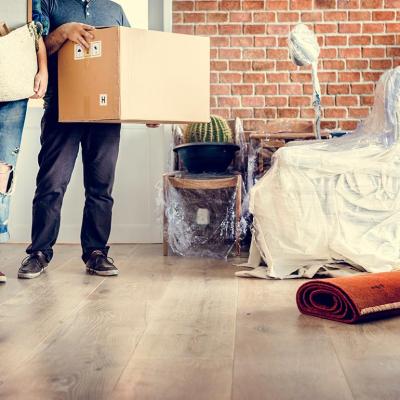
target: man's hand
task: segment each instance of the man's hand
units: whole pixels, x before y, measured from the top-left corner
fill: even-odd
[[[65,38],[75,43],[80,44],[87,49],[91,48],[90,47],[89,42],[94,39],[94,35],[89,31],[93,31],[95,28],[92,26],[80,23],[73,22],[62,25],[63,33]]]
[[[39,99],[43,98],[47,90],[48,82],[48,73],[47,69],[43,69],[39,70],[35,77],[34,84],[34,90],[35,94],[30,98],[32,99]]]
[[[153,124],[149,123],[145,125],[149,128],[156,128],[160,127],[160,124]]]

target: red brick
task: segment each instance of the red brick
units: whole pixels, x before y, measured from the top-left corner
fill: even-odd
[[[393,61],[390,59],[383,59],[381,60],[377,59],[375,60],[371,60],[370,63],[370,69],[375,70],[384,70],[391,69],[393,65]]]
[[[195,4],[195,9],[198,10],[203,10],[207,11],[212,10],[217,10],[218,8],[218,1],[214,0],[215,1],[205,1],[201,0],[203,1],[196,1]]]
[[[300,114],[300,112],[299,108],[278,108],[277,110],[278,114],[278,118],[298,118]]]
[[[339,128],[344,130],[347,131],[353,131],[357,128],[358,122],[359,121],[352,121],[348,120],[346,121],[340,121],[339,124]]]
[[[336,105],[339,106],[358,106],[359,102],[359,97],[357,96],[342,96],[338,95],[336,98]]]
[[[222,10],[230,11],[235,10],[241,10],[241,2],[239,1],[220,1],[219,5],[219,9]]]
[[[265,74],[261,73],[245,73],[243,77],[243,82],[246,83],[264,83],[265,81]]]
[[[302,119],[315,119],[315,109],[313,108],[306,108],[302,107],[300,111],[300,115]]]
[[[243,30],[244,34],[250,34],[248,35],[254,34],[252,35],[259,34],[265,34],[266,30],[266,25],[264,24],[260,25],[244,25],[244,29]]]
[[[229,96],[231,97],[225,97],[219,96],[218,99],[218,107],[239,107],[240,105],[240,99],[239,97],[235,97]]]
[[[371,19],[371,13],[368,11],[350,11],[349,14],[349,20],[352,21],[363,21],[363,22],[372,20]]]
[[[342,60],[324,60],[323,63],[323,68],[327,70],[331,69],[338,70],[343,70],[345,67],[345,62]]]
[[[230,42],[232,47],[253,47],[254,43],[254,39],[253,36],[234,36],[236,37],[231,37]]]
[[[347,21],[347,12],[343,11],[327,11],[325,12],[324,13],[324,17],[325,21]]]
[[[322,122],[321,120],[321,129],[327,129],[331,130],[336,129],[337,125],[337,121],[336,120],[334,121],[323,120]]]
[[[216,115],[226,119],[229,119],[231,116],[230,109],[216,108],[211,108],[211,110],[210,110],[213,115]]]
[[[272,22],[276,22],[276,13],[274,12],[255,12],[254,15],[254,22],[265,22],[263,23]]]
[[[361,76],[360,72],[339,72],[339,74],[338,78],[339,82],[360,82],[361,78]]]
[[[255,71],[265,71],[274,70],[275,65],[275,61],[269,60],[265,60],[267,61],[253,61],[252,64],[252,70]]]
[[[338,28],[337,24],[334,24],[331,23],[327,24],[315,24],[315,32],[320,34],[329,33],[336,33],[338,32]]]
[[[374,9],[378,9],[383,7],[383,0],[361,0],[361,8]]]
[[[302,85],[300,84],[280,84],[279,87],[279,94],[284,95],[301,95],[302,93]]]
[[[360,6],[359,0],[337,0],[337,8],[342,9],[358,9]]]
[[[285,107],[288,105],[288,101],[287,97],[277,96],[267,96],[265,100],[265,105],[271,107]]]
[[[230,15],[230,21],[233,22],[251,22],[252,20],[252,14],[247,12],[232,12],[228,15]]]
[[[293,62],[289,61],[281,61],[277,60],[276,63],[276,70],[279,71],[283,71],[281,70],[288,71],[293,71],[297,70],[297,68],[295,64]]]
[[[242,25],[238,24],[225,24],[223,25],[219,25],[218,29],[218,33],[221,35],[238,35],[242,33]]]
[[[318,74],[320,82],[324,82],[331,83],[338,81],[337,80],[336,72],[332,72],[320,71]]]
[[[182,24],[183,20],[183,13],[179,12],[174,12],[173,15],[173,23],[174,25],[181,24]]]
[[[175,33],[188,34],[193,35],[194,33],[194,25],[184,25],[176,24],[175,26],[174,24],[173,31]]]
[[[290,9],[293,10],[309,10],[313,8],[313,1],[311,0],[291,0],[290,3]]]
[[[242,9],[245,10],[257,10],[264,9],[264,0],[260,1],[248,1],[244,0],[242,3]]]
[[[339,57],[342,58],[360,58],[361,56],[361,48],[341,48],[343,49],[339,49]]]
[[[343,46],[347,45],[347,36],[326,36],[325,39],[325,45],[328,46]]]
[[[386,26],[386,32],[389,33],[396,33],[400,32],[400,23],[387,23]]]
[[[395,45],[396,40],[394,35],[375,35],[377,36],[373,36],[373,44],[376,45]]]
[[[210,23],[214,22],[217,23],[221,23],[228,22],[229,20],[229,14],[226,12],[218,12],[214,13],[208,13],[207,16],[207,22]]]
[[[339,30],[338,28],[339,33],[350,33],[352,34],[361,32],[361,24],[355,23],[340,23],[339,26]],[[364,24],[364,28],[365,26],[367,24]]]
[[[195,27],[195,31],[197,35],[213,35],[217,34],[217,26],[215,25],[196,25]]]
[[[372,41],[371,36],[363,35],[359,36],[350,36],[349,39],[349,44],[350,46],[365,45],[370,45]]]
[[[184,23],[205,23],[206,19],[206,14],[204,13],[184,13],[183,20],[184,18]]]
[[[363,26],[362,32],[365,33],[382,33],[385,31],[385,27],[383,23],[364,23]]]
[[[341,108],[335,107],[337,108],[326,108],[322,111],[324,111],[324,117],[327,118],[346,118],[347,116],[347,108]]]
[[[267,58],[277,60],[284,60],[288,59],[289,55],[288,50],[286,49],[268,49],[267,52]]]
[[[315,6],[316,8],[325,9],[332,9],[336,8],[336,0],[315,0]]]
[[[240,83],[242,80],[242,74],[240,73],[220,73],[219,76],[219,82],[222,83]]]
[[[232,94],[237,95],[252,95],[254,92],[254,86],[252,85],[232,85]]]
[[[390,57],[400,57],[400,48],[398,47],[388,47],[387,50],[387,56]]]
[[[255,88],[255,93],[259,95],[276,95],[278,92],[278,86],[275,84],[268,84],[266,85],[256,85]]]
[[[289,1],[287,0],[266,0],[265,9],[268,10],[288,10],[289,8]]]
[[[400,8],[400,0],[385,0],[385,8]]]
[[[277,110],[278,109],[270,107],[272,108],[268,108],[256,109],[254,111],[254,115],[256,118],[260,118],[275,119],[277,116]]]
[[[322,21],[323,17],[323,16],[322,12],[302,12],[301,17],[301,21],[304,22],[317,22]]]
[[[245,120],[244,119],[243,124],[245,131],[264,131],[265,129],[266,121],[264,120]]]
[[[229,64],[229,69],[233,71],[247,71],[251,70],[251,62],[249,61],[230,61]]]
[[[241,57],[241,50],[239,49],[224,48],[220,48],[218,52],[218,55],[219,59],[240,59]]]
[[[254,43],[255,47],[275,47],[277,43],[276,38],[276,37],[267,36],[264,36],[260,37],[255,37],[255,41]]]
[[[395,12],[393,11],[385,11],[379,10],[381,11],[373,11],[372,14],[372,20],[377,21],[387,21],[394,20],[396,16]]]
[[[311,106],[311,97],[309,96],[289,96],[289,103],[290,107],[307,107]]]
[[[374,91],[374,85],[372,84],[352,84],[351,87],[351,93],[354,94],[372,94]]]
[[[300,16],[299,13],[295,12],[281,12],[277,14],[278,23],[279,22],[297,22],[300,20]]]
[[[267,33],[271,35],[288,35],[290,30],[290,29],[289,25],[281,24],[279,25],[267,25]]]
[[[228,63],[225,61],[211,61],[211,70],[214,71],[226,71],[228,68]]]
[[[285,83],[289,82],[289,74],[287,73],[281,72],[283,73],[267,73],[266,76],[266,81],[270,83]]]
[[[363,79],[364,81],[368,81],[377,82],[381,76],[382,74],[382,72],[364,72],[363,75]]]
[[[212,95],[229,95],[231,92],[230,86],[228,85],[223,85],[213,84],[212,86],[211,84],[210,90]]]
[[[363,108],[349,108],[349,117],[352,118],[365,118],[368,116],[369,112],[369,108],[365,107]]]
[[[243,107],[264,107],[265,105],[265,97],[263,96],[242,96],[241,101]]]
[[[356,59],[354,60],[346,60],[346,68],[349,70],[354,70],[352,69],[358,70],[367,69],[368,67],[368,60],[360,59]]]
[[[361,96],[360,98],[361,102],[361,106],[373,106],[374,104],[375,96]]]
[[[241,107],[239,108],[232,108],[231,111],[232,118],[236,118],[237,117],[242,119],[249,118],[253,118],[254,116],[254,110],[255,109],[251,108],[246,109]]]
[[[243,58],[246,59],[252,59],[250,60],[257,59],[265,59],[266,51],[263,49],[247,49],[243,50]]]
[[[290,75],[290,79],[292,82],[296,82],[301,83],[307,82],[307,83],[311,81],[312,77],[311,78],[311,73],[297,72],[291,72]]]
[[[210,39],[211,47],[228,47],[229,45],[229,38],[227,37],[211,37]]]
[[[174,1],[173,4],[173,10],[176,11],[193,11],[194,9],[194,1]]]
[[[385,49],[383,48],[363,48],[362,50],[362,54],[363,58],[381,58],[385,57]]]
[[[328,84],[327,92],[331,95],[340,94],[349,94],[350,92],[350,86],[347,84]]]

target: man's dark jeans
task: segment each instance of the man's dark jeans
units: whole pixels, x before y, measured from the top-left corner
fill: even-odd
[[[32,243],[27,250],[28,254],[37,251],[42,251],[50,262],[53,255],[52,248],[56,242],[60,226],[60,216],[63,199],[72,174],[80,145],[82,149],[82,157],[84,170],[85,202],[81,232],[81,242],[83,253],[83,260],[86,261],[93,250],[103,250],[106,254],[109,250],[106,246],[110,235],[113,203],[112,192],[119,149],[121,124],[115,124],[71,123],[67,124],[58,123],[58,114],[47,110],[42,120],[41,150],[39,154],[39,172],[37,178],[37,186],[33,204]]]

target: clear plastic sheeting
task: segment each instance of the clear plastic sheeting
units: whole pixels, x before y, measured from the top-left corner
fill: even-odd
[[[230,187],[218,189],[193,189],[177,187],[166,177],[164,183],[165,213],[165,234],[168,239],[169,248],[175,255],[226,259],[229,255],[237,252],[238,239],[245,228],[242,224],[240,208],[237,201],[238,192],[241,188],[241,180],[237,181],[240,187]],[[200,174],[192,175],[182,172],[175,172],[172,177],[188,180],[194,180],[198,182],[224,178],[231,179],[233,175],[222,175]]]
[[[250,210],[254,218],[254,233],[249,266],[257,268],[261,259],[266,263],[265,276],[281,279],[295,277],[313,277],[322,271],[326,275],[329,264],[337,270],[338,263],[345,262],[354,269],[364,272],[382,272],[400,269],[400,153],[399,122],[400,68],[385,73],[377,85],[374,108],[369,116],[354,133],[330,140],[303,142],[279,149],[274,155],[272,168],[253,188],[250,195]]]

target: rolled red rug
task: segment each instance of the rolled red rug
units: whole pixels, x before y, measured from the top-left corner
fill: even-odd
[[[356,323],[374,319],[383,318],[400,314],[400,271],[396,272],[392,272],[360,275],[350,277],[323,279],[325,280],[312,280],[304,284],[298,289],[297,296],[297,304],[300,311],[304,314],[346,323]]]

